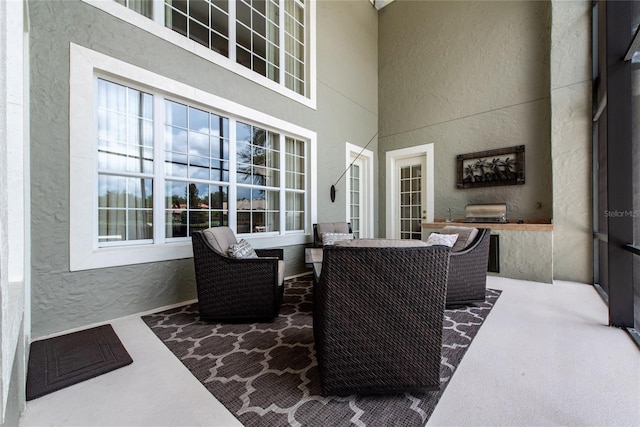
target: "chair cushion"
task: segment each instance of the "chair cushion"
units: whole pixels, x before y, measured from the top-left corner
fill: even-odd
[[[447,234],[431,233],[428,238],[426,243],[430,246],[437,245],[447,246],[451,248],[455,245],[458,238],[458,234]]]
[[[455,226],[446,226],[442,228],[441,234],[459,234],[456,242],[452,248],[452,252],[456,252],[464,250],[468,246],[473,242],[478,234],[479,230],[473,227]]]
[[[229,255],[227,253],[228,248],[233,244],[238,243],[236,239],[235,235],[232,230],[228,227],[223,226],[221,227],[212,227],[207,229],[203,231],[204,236],[213,249],[220,254],[225,256]]]
[[[397,247],[423,247],[428,245],[420,240],[382,239],[355,239],[353,240],[336,241],[335,246],[346,247],[372,247],[376,248]]]
[[[354,235],[350,233],[322,233],[322,240],[323,246],[334,245],[337,241],[350,240],[354,240]]]
[[[227,255],[231,258],[258,258],[257,254],[251,245],[245,239],[241,239],[238,243],[232,244],[228,247],[227,251]]]
[[[285,261],[283,260],[278,260],[278,284],[279,286],[283,286],[284,282],[285,272]]]
[[[322,239],[323,233],[349,233],[349,225],[345,222],[329,222],[325,223],[317,223],[317,230],[318,236]]]

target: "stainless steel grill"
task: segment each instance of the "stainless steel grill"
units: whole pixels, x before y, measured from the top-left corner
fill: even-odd
[[[507,223],[507,207],[505,203],[495,203],[493,204],[470,204],[465,207],[465,218],[464,222],[487,223]]]

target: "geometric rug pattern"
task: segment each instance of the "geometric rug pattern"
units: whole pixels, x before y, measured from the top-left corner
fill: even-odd
[[[441,365],[441,391],[374,396],[322,396],[314,347],[312,323],[312,286],[311,275],[286,280],[283,303],[278,317],[271,323],[238,324],[210,323],[200,320],[197,303],[192,304],[141,317],[159,338],[207,389],[246,426],[424,426],[462,358],[499,296],[501,291],[487,289],[485,303],[445,311]]]

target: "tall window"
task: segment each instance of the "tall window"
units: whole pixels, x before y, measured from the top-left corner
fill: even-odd
[[[223,55],[228,57],[229,33],[229,24],[228,1],[224,0],[165,0],[165,7],[164,20],[167,27]]]
[[[280,82],[280,63],[279,52],[280,20],[279,5],[277,1],[269,0],[264,1],[238,0],[236,4],[236,61],[240,64],[276,82]]]
[[[304,230],[305,218],[305,191],[306,185],[305,174],[306,168],[305,143],[303,141],[289,137],[285,137],[285,167],[286,179],[285,186],[286,208],[286,231]]]
[[[306,182],[305,176],[306,146],[304,141],[197,107],[98,78],[97,126],[98,130],[97,152],[98,164],[98,245],[103,246],[183,240],[195,231],[213,226],[234,225],[238,233],[275,233],[305,230]],[[228,200],[231,187],[235,190],[236,200]],[[159,117],[164,118],[160,126],[153,121]],[[163,224],[153,227],[160,218]]]
[[[98,242],[102,244],[123,241],[145,241],[153,238],[153,221],[152,217],[153,193],[153,96],[143,92],[99,79],[98,84],[97,144],[98,156]]]
[[[238,122],[237,127],[236,161],[238,186],[237,191],[237,225],[239,233],[263,232],[280,230],[279,210],[280,184],[280,141],[279,135],[261,128]]]
[[[187,237],[194,231],[204,229],[210,226],[228,225],[227,200],[229,177],[229,119],[209,112],[172,101],[166,100],[165,105],[165,213],[166,237]]]
[[[115,0],[116,2],[121,4],[149,18],[153,17],[152,16],[152,0]]]
[[[163,10],[156,13],[151,9],[156,3],[150,0],[114,0],[151,19],[162,19],[161,24],[186,37],[208,48],[301,95],[306,96],[306,70],[307,62],[306,58],[308,46],[306,32],[307,13],[304,0],[165,0]]]
[[[285,86],[301,94],[304,94],[305,71],[305,21],[304,0],[285,0]]]

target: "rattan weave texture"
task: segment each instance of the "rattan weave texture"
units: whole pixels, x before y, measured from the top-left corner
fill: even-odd
[[[440,385],[440,366],[443,320],[450,248],[440,247],[385,248],[348,247],[329,247],[324,249],[324,257],[322,275],[314,291],[314,333],[323,395],[376,394],[410,391],[438,390]]]
[[[259,258],[232,259],[219,254],[213,250],[202,233],[198,231],[193,233],[192,240],[199,307],[201,317],[208,320],[231,321],[239,322],[271,319],[277,315],[282,301],[284,287],[278,281],[278,260],[283,260],[283,249],[255,250]]]
[[[461,251],[451,253],[449,277],[448,282],[446,304],[450,307],[484,301],[485,297],[489,253],[490,235],[491,230],[487,228],[481,228],[473,242],[468,247]]]

